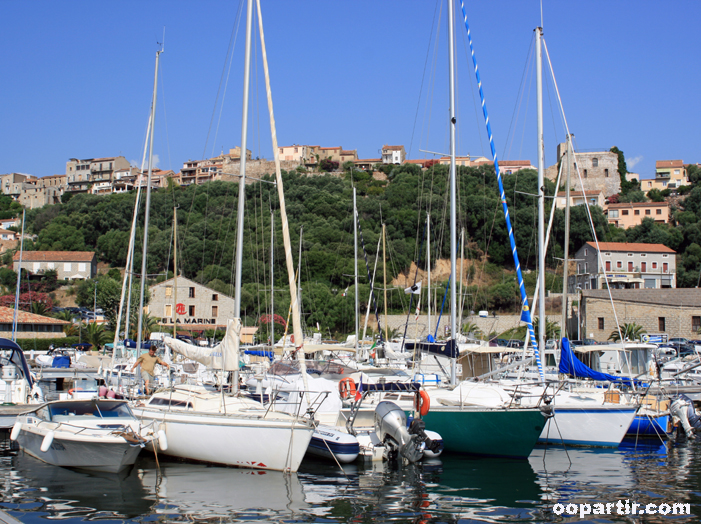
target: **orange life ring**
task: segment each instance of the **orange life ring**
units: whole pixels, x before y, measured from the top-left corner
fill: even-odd
[[[82,391],[82,388],[72,388],[68,390],[68,394],[72,396],[75,391]]]
[[[350,377],[346,377],[339,382],[339,392],[342,399],[345,400],[355,396],[357,389],[354,381]]]
[[[430,398],[428,394],[425,390],[420,390],[416,396],[414,404],[414,408],[422,417],[426,415],[429,411],[430,407]]]

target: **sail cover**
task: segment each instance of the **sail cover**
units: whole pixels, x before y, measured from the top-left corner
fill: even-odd
[[[164,344],[173,351],[215,370],[234,371],[238,369],[239,338],[241,329],[241,323],[240,319],[229,319],[227,325],[227,329],[224,337],[221,343],[211,348],[198,346],[179,340],[168,337],[164,337]]]
[[[568,338],[563,338],[561,342],[561,355],[559,367],[559,372],[565,374],[569,375],[575,378],[589,378],[593,380],[604,381],[619,381],[629,383],[630,379],[626,377],[617,376],[596,371],[587,366],[578,359],[574,354],[570,346]]]

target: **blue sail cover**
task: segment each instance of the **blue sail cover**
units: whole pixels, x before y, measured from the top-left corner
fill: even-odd
[[[604,381],[618,381],[630,383],[630,379],[626,377],[622,377],[596,371],[590,368],[580,361],[574,354],[570,346],[568,338],[563,338],[561,342],[561,354],[559,368],[559,372],[565,374],[572,376],[574,378],[589,378],[593,380]]]
[[[405,348],[409,351],[413,351],[418,348],[421,352],[428,353],[449,358],[457,358],[459,355],[458,347],[454,340],[451,339],[444,342],[405,342]]]

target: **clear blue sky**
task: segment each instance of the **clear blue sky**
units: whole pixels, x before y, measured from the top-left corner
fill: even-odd
[[[128,160],[140,162],[152,90],[155,52],[165,30],[165,52],[162,56],[155,149],[159,167],[178,171],[184,161],[211,156],[240,144],[244,26],[239,27],[223,110],[214,106],[240,1],[33,1],[5,0],[0,3],[0,76],[3,82],[0,110],[0,173],[23,172],[41,176],[64,173],[67,159],[124,155]],[[263,15],[280,145],[309,144],[357,149],[361,158],[377,157],[383,144],[404,144],[413,159],[427,157],[419,149],[447,152],[446,2],[385,0],[263,0]],[[545,35],[570,126],[580,150],[607,149],[615,145],[625,152],[631,170],[651,178],[655,160],[682,159],[687,163],[700,162],[701,114],[698,89],[701,64],[696,26],[701,18],[701,1],[591,0],[584,2],[545,0],[543,10]],[[529,159],[535,164],[535,85],[532,72],[522,81],[526,60],[541,13],[538,0],[465,1],[499,159]],[[457,41],[459,154],[490,155],[458,5]],[[260,54],[254,55],[251,95],[249,147],[255,156],[272,158]],[[565,138],[550,87],[545,93],[546,164],[554,163],[556,142]]]

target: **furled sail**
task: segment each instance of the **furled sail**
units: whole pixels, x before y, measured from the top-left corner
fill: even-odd
[[[164,344],[170,349],[175,352],[215,370],[233,371],[238,369],[239,361],[238,357],[241,326],[241,321],[238,319],[228,319],[226,333],[221,343],[211,348],[198,346],[176,339],[169,337],[164,337]]]

